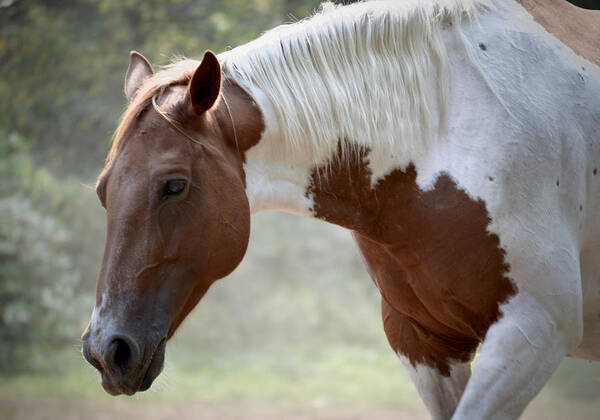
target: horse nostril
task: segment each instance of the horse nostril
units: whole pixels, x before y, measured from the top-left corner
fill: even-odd
[[[128,338],[123,336],[119,336],[110,341],[105,361],[106,361],[108,365],[118,368],[122,374],[126,374],[133,366],[138,353],[134,350],[138,347]]]
[[[114,361],[117,366],[123,371],[124,366],[128,363],[130,359],[131,353],[129,346],[124,340],[120,339],[115,339],[117,346],[114,355]]]

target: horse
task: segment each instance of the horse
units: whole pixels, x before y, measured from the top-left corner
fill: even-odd
[[[341,7],[326,2],[312,18],[270,30],[257,39],[217,55],[207,50],[200,61],[184,59],[155,72],[144,56],[132,51],[124,88],[128,102],[97,185],[97,194],[107,214],[107,235],[91,321],[82,337],[84,357],[101,373],[103,388],[113,396],[147,390],[162,370],[166,343],[213,283],[233,271],[246,253],[252,213],[271,208],[335,223],[351,231],[370,276],[381,293],[383,327],[391,347],[405,367],[434,419],[506,419],[519,417],[565,356],[600,361],[600,90],[600,12],[584,11],[558,0],[409,0],[364,2]]]

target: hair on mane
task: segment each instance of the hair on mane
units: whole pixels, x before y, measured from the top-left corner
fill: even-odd
[[[445,131],[448,82],[446,50],[441,38],[441,25],[453,23],[457,31],[461,19],[490,4],[484,0],[390,0],[357,3],[346,6],[324,3],[314,16],[298,22],[277,27],[255,40],[219,55],[225,74],[246,88],[258,87],[272,103],[283,138],[276,147],[279,160],[297,154],[299,146],[315,164],[331,156],[340,139],[348,139],[350,144],[370,146],[375,142],[390,152],[417,152],[428,146],[436,133]],[[439,118],[435,122],[431,116],[435,109]],[[437,80],[435,88],[431,89],[431,80]]]

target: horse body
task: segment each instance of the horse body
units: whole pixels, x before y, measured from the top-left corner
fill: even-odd
[[[549,376],[566,351],[597,360],[600,352],[598,295],[600,282],[597,261],[599,186],[594,170],[598,163],[598,139],[600,89],[598,68],[575,54],[550,35],[516,4],[509,4],[478,17],[477,21],[464,23],[461,29],[474,56],[475,65],[465,51],[465,45],[450,28],[444,36],[452,72],[448,135],[422,154],[368,152],[376,157],[361,170],[371,182],[360,182],[361,168],[346,171],[341,164],[314,177],[314,166],[299,160],[266,175],[262,171],[255,182],[252,168],[270,166],[263,163],[270,157],[269,138],[278,139],[280,134],[268,132],[270,126],[277,127],[277,122],[267,117],[266,141],[247,153],[246,171],[249,182],[249,197],[254,209],[275,208],[321,218],[353,229],[370,273],[382,291],[386,332],[394,349],[411,360],[406,364],[417,372],[429,364],[448,375],[448,368],[430,361],[438,356],[454,362],[457,387],[464,386],[465,367],[482,337],[476,330],[468,340],[456,330],[478,329],[473,325],[480,321],[480,329],[485,332],[495,319],[481,322],[481,318],[495,313],[494,304],[503,304],[501,321],[492,327],[475,371],[498,370],[505,362],[498,354],[512,354],[522,348],[532,366],[543,360],[544,369],[538,373],[523,368],[521,379],[513,374],[498,382],[495,397],[489,398],[489,384],[475,374],[464,397],[480,403],[457,412],[457,418],[493,418],[496,407],[490,405],[488,413],[481,410],[482,401],[496,398],[522,384],[521,396],[507,412],[518,413]],[[390,252],[390,242],[363,232],[359,214],[375,200],[384,201],[386,196],[363,194],[387,179],[394,171],[406,169],[408,160],[414,167],[416,185],[423,194],[432,193],[432,201],[445,200],[443,191],[436,197],[436,183],[443,174],[456,183],[456,190],[483,202],[491,224],[483,228],[498,235],[517,295],[506,304],[513,291],[506,289],[488,297],[489,308],[465,304],[467,298],[482,299],[489,290],[480,271],[453,273],[452,264],[466,264],[483,271],[476,260],[465,261],[461,256],[476,253],[486,262],[490,255],[476,238],[462,249],[456,249],[455,237],[441,235],[448,243],[428,243],[425,250],[445,245],[445,267],[424,291],[408,284],[419,281],[412,266],[423,264],[424,255],[413,255],[408,241]],[[445,418],[455,410],[443,395],[461,394],[438,386],[454,379],[432,378],[429,367],[415,379],[425,394],[436,394],[434,388],[446,390],[435,397],[426,396],[433,414]],[[315,203],[314,184],[339,175],[347,184],[325,186],[332,203]],[[425,337],[433,328],[423,328],[422,323],[452,325],[447,318],[460,318],[451,329],[439,328],[440,344],[430,344]],[[389,220],[402,225],[402,190],[396,190],[398,201],[391,200]],[[423,240],[424,230],[421,224],[410,239],[417,242]],[[376,208],[376,224],[385,225],[380,208]],[[407,313],[419,326],[403,326]],[[262,95],[255,95],[265,110],[271,106]],[[444,217],[443,208],[432,211],[432,218]],[[512,330],[515,339],[508,339],[503,329]],[[328,165],[340,160],[340,156],[331,156]],[[455,227],[458,219],[449,217],[447,222]],[[430,378],[425,386],[418,377]],[[424,313],[415,313],[415,302]],[[435,313],[441,305],[450,309]],[[452,349],[445,340],[455,341]],[[372,140],[373,147],[383,143]],[[586,338],[579,343],[584,330]]]
[[[566,354],[600,361],[600,136],[600,68],[575,53],[547,31],[517,2],[494,3],[492,8],[481,11],[479,2],[439,2],[414,14],[399,14],[408,28],[398,35],[407,43],[383,45],[369,27],[362,35],[359,28],[371,19],[394,20],[385,10],[395,4],[359,4],[321,14],[312,24],[327,25],[344,13],[351,25],[329,28],[326,37],[340,56],[325,57],[321,46],[307,36],[303,44],[292,34],[299,26],[284,27],[258,41],[220,55],[224,79],[221,99],[202,112],[214,116],[220,129],[211,128],[212,136],[221,132],[240,154],[240,165],[250,212],[277,209],[325,220],[351,229],[369,272],[382,295],[382,313],[388,341],[408,370],[433,418],[517,418]],[[373,54],[362,55],[345,44],[335,45],[336,37],[370,39]],[[184,137],[204,143],[205,127],[170,122]],[[443,7],[448,13],[422,33],[420,28]],[[203,292],[187,303],[177,325],[201,297]],[[387,56],[396,47],[410,58],[395,60]],[[480,358],[471,373],[470,363],[481,342]],[[195,105],[193,93],[182,99]],[[272,67],[274,74],[257,74]],[[235,163],[234,151],[225,153]]]

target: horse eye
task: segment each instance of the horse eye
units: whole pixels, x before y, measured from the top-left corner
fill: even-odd
[[[163,198],[167,198],[171,196],[175,196],[181,194],[185,189],[188,181],[181,179],[176,179],[174,180],[170,180],[165,183],[162,193]]]

